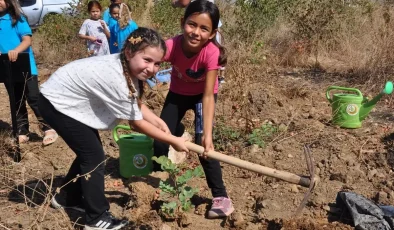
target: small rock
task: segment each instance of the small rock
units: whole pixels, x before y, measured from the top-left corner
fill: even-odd
[[[311,126],[315,129],[319,131],[323,130],[325,127],[325,125],[319,121],[317,120],[312,120]]]
[[[280,132],[286,132],[288,130],[288,126],[286,126],[286,125],[282,123],[282,124],[279,125],[278,130]]]
[[[347,165],[350,166],[354,166],[356,162],[355,161],[354,159],[347,159],[346,162]]]
[[[199,205],[195,208],[195,212],[194,213],[198,215],[204,215],[206,212],[208,204],[204,203],[203,203]]]
[[[293,184],[295,185],[291,185],[290,190],[290,191],[294,193],[298,193],[299,191],[298,187],[296,186],[298,185]]]
[[[312,107],[309,112],[309,118],[315,118],[317,116],[317,112],[315,108],[313,107]]]
[[[271,121],[273,124],[279,124],[279,122],[278,118],[272,118]]]
[[[310,115],[309,113],[302,113],[301,117],[302,115],[302,118],[307,119],[311,116]]]
[[[320,194],[321,193],[316,193],[314,197],[312,199],[312,204],[316,207],[318,207],[327,203],[324,195]]]
[[[293,158],[294,156],[292,154],[288,154],[288,158]]]
[[[330,206],[326,205],[324,205],[323,208],[325,211],[330,211]]]
[[[383,173],[377,173],[376,176],[377,177],[381,179],[385,179],[386,177],[387,176]]]
[[[29,151],[27,152],[23,155],[23,159],[24,158],[29,160],[35,157],[34,153]]]
[[[267,161],[266,159],[260,159],[258,162],[258,164],[264,166],[269,167],[270,165]]]
[[[254,206],[253,204],[253,208],[255,209],[255,211],[261,210],[259,209],[265,208],[264,204],[264,200],[263,196],[259,195],[260,196],[256,196],[255,199],[256,200]]]
[[[387,186],[391,188],[393,186],[393,182],[389,180],[387,181],[386,182]]]
[[[252,154],[253,155],[259,152],[259,146],[255,144],[254,144],[250,146],[249,149],[249,154]]]
[[[324,167],[324,164],[320,162],[318,162],[317,167],[321,169]]]
[[[284,149],[282,145],[280,144],[275,144],[273,147],[274,150],[278,152],[282,152]]]
[[[283,101],[277,100],[277,103],[279,107],[283,107],[284,106],[282,102]]]
[[[330,175],[330,180],[340,181],[341,182],[346,183],[346,175],[342,173],[334,173]]]
[[[230,216],[228,219],[228,221],[231,227],[239,228],[240,227],[245,224],[246,224],[246,222],[243,216],[240,212],[234,211]]]
[[[172,229],[169,225],[165,224],[163,224],[160,229],[161,230],[172,230]]]
[[[379,172],[375,169],[369,171],[367,176],[368,180],[370,180],[371,182],[372,178]]]
[[[181,218],[177,221],[179,221],[179,225],[182,227],[186,227],[190,225],[191,223],[192,225],[192,221],[191,219],[187,213],[182,213]]]
[[[279,186],[279,184],[273,184],[270,186],[274,189],[278,188]]]
[[[388,198],[388,194],[386,192],[382,191],[381,191],[377,193],[375,197],[376,202],[380,204],[388,204],[390,203]]]

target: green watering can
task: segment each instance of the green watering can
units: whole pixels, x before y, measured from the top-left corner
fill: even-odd
[[[363,121],[381,98],[384,94],[391,94],[393,90],[393,83],[389,81],[386,84],[384,89],[375,97],[372,100],[368,101],[368,98],[364,97],[363,96],[359,89],[334,86],[329,86],[326,92],[326,96],[332,107],[332,123],[341,127],[346,128],[360,128]],[[330,96],[330,90],[339,90],[344,91],[349,93],[333,94],[332,99]]]
[[[119,125],[114,128],[112,132],[114,140],[118,144],[120,153],[119,161],[120,163],[120,175],[125,178],[128,178],[132,176],[142,176],[150,174],[153,170],[153,166],[151,158],[153,157],[153,139],[143,134],[135,133],[126,134],[118,136],[118,129],[128,130],[132,130],[129,126],[123,125]]]

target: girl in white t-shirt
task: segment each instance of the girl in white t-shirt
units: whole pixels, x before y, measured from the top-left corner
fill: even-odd
[[[83,23],[80,29],[79,33],[79,37],[86,40],[88,49],[89,56],[97,56],[106,55],[110,54],[108,39],[110,38],[110,34],[109,29],[105,21],[101,20],[101,12],[102,8],[99,2],[95,0],[88,2],[88,11],[90,15],[90,19],[86,19]]]
[[[60,191],[64,196],[56,194],[51,201],[52,206],[56,208],[72,208],[78,210],[84,210],[86,214],[86,222],[85,229],[121,229],[127,222],[116,219],[108,212],[109,204],[104,195],[104,170],[105,154],[100,139],[98,131],[112,129],[121,119],[128,120],[130,125],[136,130],[153,138],[167,143],[173,146],[176,150],[188,152],[183,139],[172,135],[164,121],[158,117],[142,103],[140,99],[143,92],[143,82],[156,74],[166,51],[166,45],[157,32],[146,28],[137,28],[127,39],[120,54],[116,54],[82,59],[70,63],[58,69],[41,87],[39,101],[39,109],[50,126],[57,131],[71,149],[77,154],[66,177]]]

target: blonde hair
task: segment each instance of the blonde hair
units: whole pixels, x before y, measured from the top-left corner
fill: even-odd
[[[120,5],[119,17],[120,16],[119,22],[118,20],[121,29],[125,28],[129,23],[130,20],[132,20],[131,17],[131,11],[129,7],[129,6],[124,3],[121,3]]]

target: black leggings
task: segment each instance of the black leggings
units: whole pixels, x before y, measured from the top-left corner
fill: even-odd
[[[28,112],[26,106],[26,100],[31,108],[40,124],[42,131],[46,131],[51,129],[42,117],[38,108],[39,87],[38,86],[38,77],[34,75],[32,77],[26,80],[26,82],[18,83],[20,82],[14,84],[14,92],[16,104],[16,108],[17,112],[16,114],[18,127],[18,135],[25,135],[29,134],[29,129]],[[9,91],[8,85],[6,84],[7,91]]]
[[[160,116],[167,125],[174,136],[182,136],[185,128],[181,122],[187,110],[193,109],[195,113],[195,143],[201,145],[202,143],[202,129],[203,125],[202,116],[202,94],[190,96],[180,95],[169,91]],[[223,181],[221,167],[219,161],[210,159],[205,159],[200,157],[199,159],[205,173],[208,185],[211,190],[213,197],[227,197],[226,190]],[[154,154],[157,158],[163,155],[168,156],[169,145],[158,141],[154,141]],[[159,165],[154,162],[154,170],[159,171],[161,170]],[[216,94],[215,96],[215,102],[216,100]]]
[[[82,175],[90,172],[90,177],[81,177],[75,182],[71,182],[63,188],[67,195],[67,205],[71,203],[76,205],[81,202],[84,204],[86,213],[86,223],[91,222],[107,210],[109,210],[109,204],[104,193],[104,166],[105,155],[99,135],[98,131],[72,118],[71,118],[56,110],[50,102],[40,93],[38,106],[42,116],[48,123],[63,139],[71,149],[75,152],[76,156],[64,180],[64,184],[76,178],[78,174]]]

